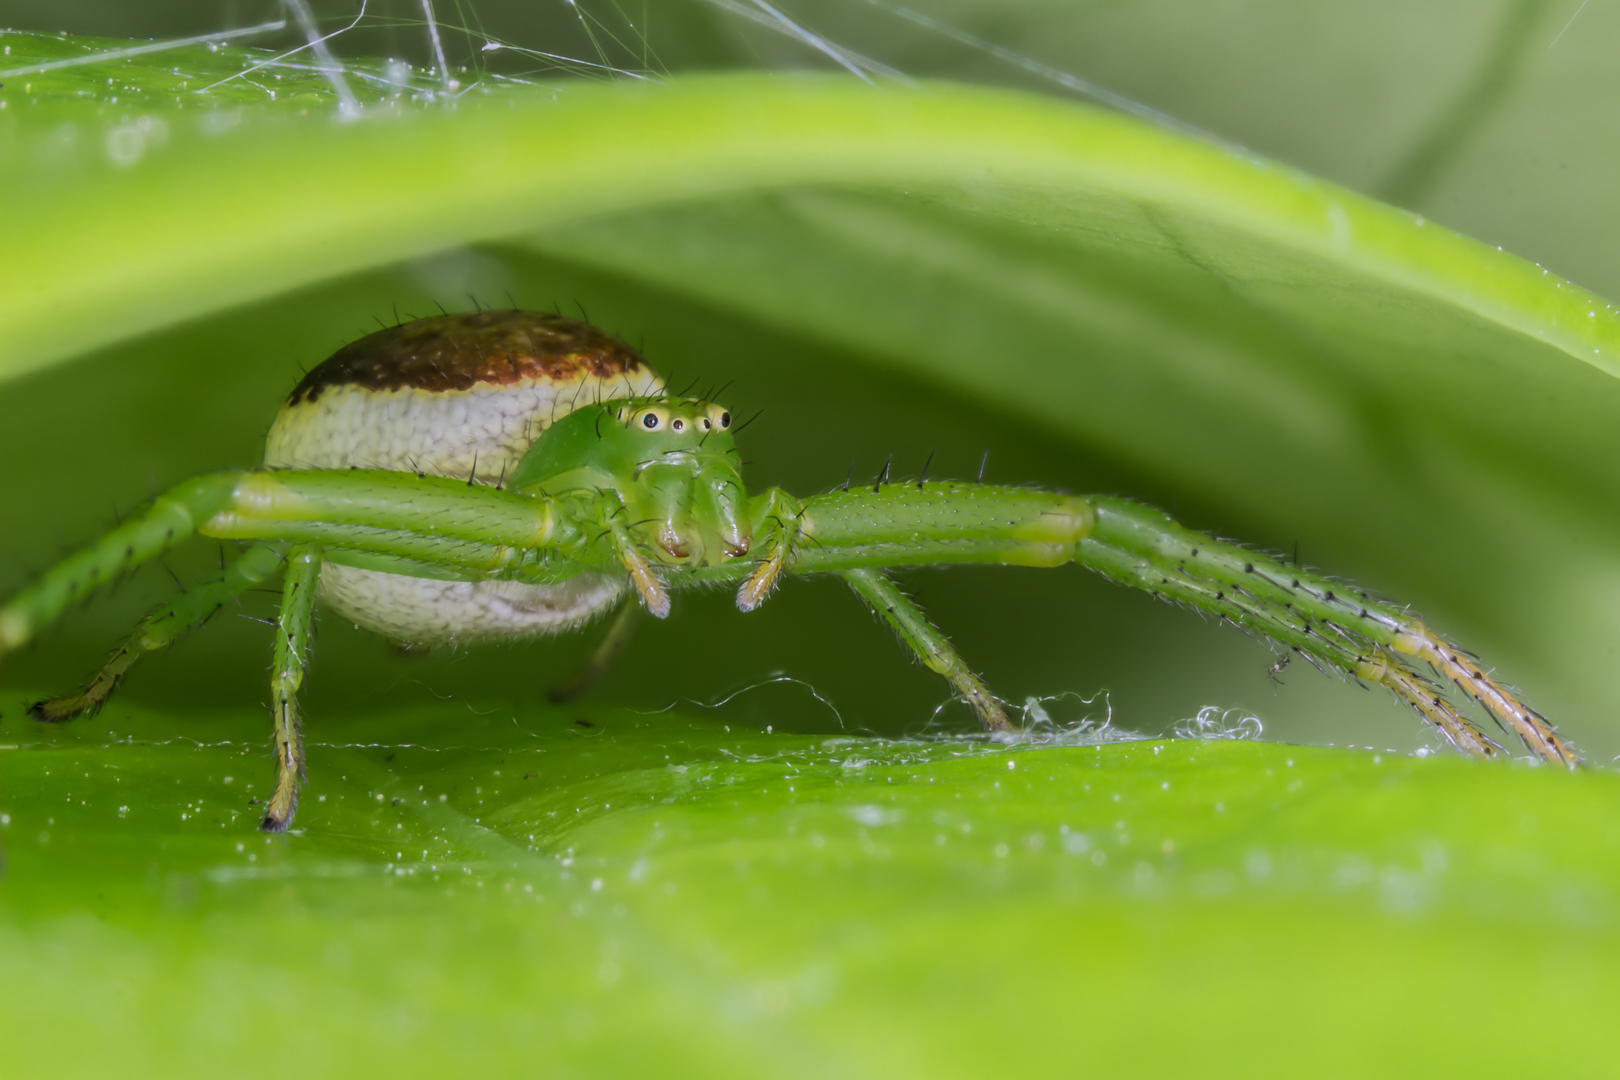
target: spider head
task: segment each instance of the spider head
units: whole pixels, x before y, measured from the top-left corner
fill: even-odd
[[[723,405],[698,399],[628,398],[580,408],[548,427],[524,456],[512,478],[513,489],[551,495],[584,489],[616,491],[624,502],[633,528],[650,533],[663,562],[685,565],[715,565],[747,554],[751,540],[731,412]]]

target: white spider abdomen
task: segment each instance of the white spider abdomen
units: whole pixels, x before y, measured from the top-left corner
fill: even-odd
[[[385,469],[500,483],[545,428],[580,404],[660,392],[661,385],[633,349],[584,323],[538,313],[486,311],[423,319],[375,333],[349,345],[311,371],[291,394],[267,436],[265,464],[271,468]],[[627,586],[620,576],[588,572],[557,586],[501,581],[449,581],[392,574],[326,562],[320,578],[320,598],[346,619],[398,641],[416,644],[460,643],[567,630],[612,607]]]

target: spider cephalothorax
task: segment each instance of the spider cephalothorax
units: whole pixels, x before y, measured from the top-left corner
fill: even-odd
[[[1579,759],[1566,741],[1477,662],[1397,606],[1287,562],[1184,528],[1160,512],[1123,499],[924,479],[839,488],[801,500],[775,487],[750,497],[743,485],[730,411],[716,402],[671,396],[629,346],[583,323],[541,313],[486,311],[416,320],[362,338],[311,370],[288,398],[270,431],[264,469],[206,475],[171,489],[94,544],[63,561],[0,610],[0,655],[15,649],[86,593],[196,534],[249,542],[217,578],[153,612],[80,693],[34,705],[35,718],[56,721],[96,710],[133,662],[252,587],[283,577],[271,686],[279,775],[262,827],[283,830],[293,818],[304,763],[297,704],[317,595],[346,618],[407,643],[461,642],[566,630],[614,606],[631,591],[655,617],[670,613],[670,588],[734,581],[743,612],[761,604],[785,573],[837,574],[996,731],[1012,726],[998,701],[884,571],[892,567],[966,562],[1052,567],[1076,560],[1119,582],[1216,616],[1317,664],[1390,689],[1465,752],[1489,758],[1503,751],[1442,693],[1449,680],[1543,759],[1572,767]],[[636,604],[626,604],[588,671],[601,672]]]
[[[751,533],[729,411],[720,405],[701,400],[637,397],[580,408],[555,424],[520,461],[510,483],[514,489],[552,496],[581,491],[616,493],[632,521],[650,525],[662,554],[657,561],[700,566],[716,566],[749,553]]]

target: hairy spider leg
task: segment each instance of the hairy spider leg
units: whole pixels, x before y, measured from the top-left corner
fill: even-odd
[[[1477,757],[1498,757],[1502,749],[1444,697],[1431,674],[1449,680],[1542,759],[1567,767],[1578,765],[1580,757],[1543,717],[1497,681],[1478,663],[1404,610],[1346,584],[1238,545],[1186,528],[1161,511],[1123,499],[1097,496],[1085,500],[1016,488],[940,482],[923,491],[913,486],[831,492],[804,500],[783,566],[795,573],[868,567],[979,562],[1051,566],[1074,560],[1118,582],[1195,609],[1294,650],[1317,665],[1385,686],[1463,751]],[[756,601],[749,589],[759,569],[739,594],[739,608]],[[694,575],[712,580],[720,576],[704,569]]]
[[[912,484],[828,492],[805,499],[799,515],[781,528],[792,528],[791,554],[783,560],[788,571],[796,573],[834,571],[858,567],[884,568],[904,565],[989,564],[1053,567],[1074,561],[1077,545],[1092,529],[1094,515],[1086,499],[1028,489],[934,480],[923,490]]]
[[[971,562],[1054,566],[1074,560],[1077,542],[1090,530],[1092,515],[1084,501],[1067,496],[1021,489],[958,484],[946,481],[927,489],[921,484],[855,490],[841,489],[801,501],[776,488],[761,494],[751,502],[751,518],[763,558],[738,591],[737,606],[745,612],[761,604],[784,572],[835,571],[930,669],[945,678],[971,706],[988,731],[1007,731],[1012,727],[1002,707],[980,677],[965,664],[947,639],[882,571],[884,566]]]
[[[800,501],[781,489],[772,487],[750,503],[750,516],[753,532],[757,535],[763,533],[767,538],[762,551],[764,557],[739,590],[737,604],[739,610],[746,612],[752,610],[764,601],[774,589],[787,566],[802,533],[801,522],[804,508]]]
[[[181,593],[146,616],[130,636],[78,693],[34,703],[29,710],[31,718],[46,722],[60,722],[97,712],[125,675],[144,654],[170,645],[186,630],[209,619],[221,607],[249,589],[265,584],[282,571],[282,556],[265,545],[254,545],[215,577]]]
[[[648,612],[659,619],[666,618],[672,608],[669,595],[661,579],[633,537],[623,520],[624,506],[613,493],[604,493],[596,502],[597,508],[614,507],[601,514],[603,530],[610,539],[616,554]]]
[[[1496,758],[1505,752],[1501,746],[1486,735],[1437,691],[1433,682],[1409,670],[1386,655],[1375,654],[1359,663],[1351,673],[1356,678],[1383,685],[1442,732],[1445,737],[1461,750],[1477,757]]]
[[[1168,563],[1099,539],[1083,546],[1081,562],[1118,583],[1148,591],[1169,602],[1190,607],[1299,652],[1321,670],[1335,670],[1352,677],[1385,686],[1464,752],[1481,757],[1497,757],[1502,750],[1438,692],[1433,683],[1406,667],[1386,649],[1338,628],[1325,631],[1284,605],[1280,610],[1250,594],[1239,593],[1229,584],[1208,579],[1182,561]],[[1216,541],[1201,535],[1196,557],[1202,557]]]
[[[271,682],[275,751],[279,774],[260,827],[267,832],[285,832],[296,810],[299,788],[305,769],[297,696],[304,680],[317,588],[322,560],[319,550],[302,544],[288,552],[272,667]]]
[[[230,474],[217,474],[188,481],[160,495],[94,543],[57,563],[0,609],[0,657],[22,645],[74,603],[86,599],[94,591],[191,537],[198,521],[217,511],[229,501],[233,484]]]
[[[570,702],[592,689],[607,673],[634,634],[640,609],[635,602],[621,604],[606,632],[580,669],[565,682],[553,687],[548,696],[551,703],[562,704]]]
[[[1000,704],[979,676],[968,668],[942,633],[928,621],[916,604],[908,597],[880,570],[863,568],[843,571],[838,575],[882,618],[890,625],[902,642],[914,652],[929,669],[945,678],[972,707],[987,730],[998,732],[1011,730],[1012,726]]]
[[[171,488],[93,543],[56,564],[0,608],[0,657],[24,645],[72,604],[197,534],[224,539],[267,540],[370,553],[470,579],[546,572],[533,566],[536,558],[590,553],[589,514],[555,500],[465,485],[461,480],[366,470],[228,471],[196,478]]]
[[[1080,546],[1078,561],[1114,580],[1193,607],[1289,647],[1315,663],[1386,686],[1466,753],[1494,757],[1501,749],[1441,696],[1437,683],[1415,665],[1422,663],[1475,700],[1506,730],[1514,732],[1532,752],[1551,763],[1574,768],[1580,756],[1539,713],[1522,703],[1514,692],[1500,685],[1476,662],[1404,610],[1355,587],[1249,549],[1186,528],[1161,511],[1122,499],[1098,497],[1091,499],[1097,515],[1095,529]]]

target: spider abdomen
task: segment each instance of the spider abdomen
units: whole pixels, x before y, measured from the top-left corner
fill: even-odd
[[[634,349],[587,324],[553,315],[515,311],[482,311],[421,319],[379,331],[344,347],[305,376],[280,410],[267,437],[265,464],[272,468],[325,469],[382,469],[470,479],[474,483],[500,484],[542,431],[577,406],[658,392],[662,385]],[[567,630],[612,606],[624,588],[617,576],[585,574],[557,586],[498,581],[448,581],[387,573],[328,562],[321,575],[320,598],[346,619],[399,641],[420,644],[467,642]]]

